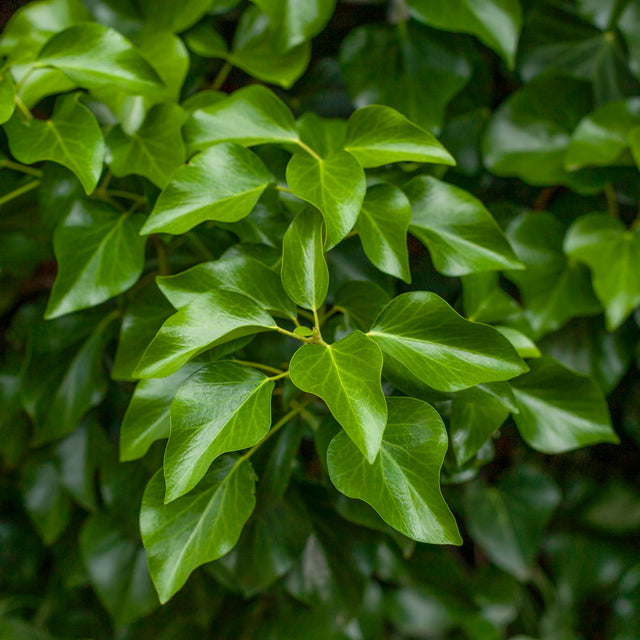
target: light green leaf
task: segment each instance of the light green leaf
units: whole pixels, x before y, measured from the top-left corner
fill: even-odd
[[[233,362],[221,362],[206,366],[187,378],[178,390],[171,406],[171,431],[164,458],[164,474],[166,486],[165,502],[170,502],[189,492],[203,478],[212,462],[223,454],[248,448],[256,444],[266,435],[271,424],[271,395],[276,384],[261,372]]]
[[[525,358],[535,358],[540,357],[541,353],[535,343],[526,335],[516,329],[508,326],[494,325],[494,328],[507,338],[513,346],[520,357]]]
[[[408,183],[405,188],[412,210],[410,232],[428,247],[435,267],[445,275],[458,276],[480,271],[523,268],[500,228],[482,203],[466,191],[428,176],[419,176]]]
[[[136,95],[150,93],[155,91],[164,84],[154,69],[123,35],[110,28],[97,23],[86,22],[66,29],[53,36],[39,53],[35,67],[53,67],[62,71],[77,85],[90,90],[112,85]]]
[[[389,107],[378,105],[372,105],[357,110],[349,117],[345,149],[355,157],[364,168],[375,167],[394,162],[406,161],[413,162],[424,162],[451,165],[455,165],[455,161],[434,136],[411,122],[399,112]]]
[[[141,380],[137,385],[128,406],[121,425],[119,439],[120,461],[125,462],[141,458],[146,454],[152,444],[158,440],[168,438],[170,431],[170,406],[179,387],[189,376],[202,366],[202,363],[188,363],[169,377],[155,379]]]
[[[515,57],[522,24],[522,11],[519,0],[408,0],[409,13],[415,18],[433,27],[447,31],[469,33],[476,36],[485,44],[501,56],[512,70],[515,65]]]
[[[224,289],[242,294],[250,298],[266,310],[292,319],[296,314],[295,304],[289,299],[276,272],[257,260],[232,248],[215,261],[201,263],[187,270],[173,276],[166,276],[157,278],[158,287],[175,308],[179,309],[192,301],[196,297],[213,289]]]
[[[118,626],[129,624],[146,615],[159,606],[159,602],[149,575],[145,551],[137,540],[129,538],[107,514],[97,514],[86,520],[80,534],[79,542],[83,560],[91,583],[98,597]]]
[[[411,282],[407,242],[407,233],[411,219],[411,207],[405,194],[398,188],[389,184],[378,184],[369,188],[365,196],[355,227],[360,237],[365,253],[371,262],[382,271],[403,279],[407,284]]]
[[[381,376],[383,360],[380,350],[375,343],[359,331],[355,331],[333,345],[321,344],[316,345],[306,344],[294,354],[290,364],[290,374],[292,382],[303,391],[317,395],[325,401],[331,412],[369,462],[373,463],[379,450],[387,418],[387,408],[381,386]]]
[[[324,223],[321,215],[315,209],[308,207],[298,214],[291,223],[283,238],[282,273],[282,283],[289,296],[297,305],[310,310],[319,309],[324,302],[327,294],[329,283],[329,273],[323,250]]]
[[[229,97],[193,111],[190,118],[185,124],[184,133],[189,153],[199,150],[220,142],[234,142],[246,146],[277,142],[295,142],[298,138],[295,121],[289,109],[273,92],[260,85],[253,85],[236,91]]]
[[[255,507],[255,476],[249,462],[226,457],[217,461],[195,490],[169,504],[164,503],[165,485],[161,470],[156,473],[150,481],[144,493],[140,515],[140,528],[144,545],[147,551],[149,569],[161,602],[165,603],[182,587],[193,570],[226,554],[237,542],[243,527]]]
[[[364,172],[355,158],[345,151],[339,151],[331,154],[324,158],[301,151],[294,154],[287,167],[286,178],[291,190],[295,195],[318,208],[324,217],[327,229],[325,249],[329,250],[344,238],[354,226],[366,192],[366,181]]]
[[[250,335],[275,328],[275,321],[252,300],[238,293],[222,290],[213,290],[199,296],[170,317],[164,324],[145,352],[143,358],[133,374],[139,378],[165,377],[175,372],[193,357],[207,349],[243,336]]]
[[[186,116],[178,106],[173,104],[162,104],[152,107],[140,128],[129,136],[121,126],[116,126],[107,134],[106,141],[109,152],[108,164],[114,176],[119,177],[135,174],[146,177],[161,189],[166,186],[173,171],[185,161],[186,150],[181,135],[181,129]]]
[[[582,216],[575,221],[569,229],[564,240],[564,249],[567,255],[588,265],[592,273],[594,290],[605,309],[608,330],[612,331],[619,327],[640,303],[640,229],[629,230],[619,221],[608,215],[595,213]]]
[[[26,122],[22,121],[20,114],[16,113],[5,126],[11,152],[18,161],[28,164],[48,160],[59,163],[71,170],[78,177],[88,195],[95,189],[103,167],[105,148],[101,130],[95,117],[80,101],[81,93],[62,96],[58,99],[51,119],[47,120],[32,119]]]
[[[329,119],[321,117],[312,112],[308,112],[303,114],[297,121],[300,140],[307,145],[323,158],[334,152],[342,150],[345,143],[348,123],[343,119],[335,118]]]
[[[438,413],[427,403],[411,398],[388,398],[388,420],[379,452],[372,465],[342,432],[331,441],[328,452],[328,466],[330,477],[337,489],[349,497],[362,500],[370,504],[387,523],[405,535],[417,541],[439,544],[463,544],[455,520],[444,500],[440,488],[440,472],[447,448],[447,431]]]
[[[491,327],[467,321],[455,312],[442,298],[431,292],[413,292],[403,294],[393,299],[383,310],[368,334],[376,341],[385,353],[398,361],[424,383],[440,391],[456,391],[482,383],[509,379],[526,371],[527,367],[507,340]]]
[[[631,98],[604,105],[582,120],[573,133],[564,160],[564,164],[567,171],[573,171],[588,166],[604,166],[624,164],[632,164],[632,159],[628,153],[629,145],[629,133],[635,127],[640,125],[640,98]]]
[[[157,232],[180,234],[207,220],[226,222],[235,222],[247,216],[256,204],[260,196],[273,179],[269,171],[258,157],[252,152],[236,144],[220,144],[207,149],[193,158],[189,164],[177,169],[158,199],[150,216],[144,226],[141,233],[146,234]]]
[[[537,451],[548,454],[556,454],[602,442],[620,442],[612,428],[605,398],[596,383],[590,378],[567,369],[548,356],[530,362],[530,372],[513,381],[512,386],[519,412],[514,418],[524,440]]]
[[[212,0],[183,0],[177,4],[174,0],[138,0],[138,4],[146,21],[160,29],[166,29],[178,33],[185,30],[197,22],[207,13],[211,6]]]
[[[143,270],[146,239],[138,236],[143,220],[143,216],[121,213],[105,203],[93,201],[77,201],[66,217],[56,228],[54,235],[54,248],[58,264],[58,272],[45,313],[45,318],[53,318],[82,309],[95,306],[125,291],[136,283]]]
[[[4,71],[0,72],[0,124],[3,124],[9,120],[13,114],[15,107],[15,96],[13,80],[9,71],[5,69]]]

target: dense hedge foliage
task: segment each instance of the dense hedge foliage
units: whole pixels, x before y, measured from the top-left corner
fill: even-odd
[[[0,311],[3,333],[0,369],[0,636],[4,640],[372,639],[449,638],[640,639],[640,486],[637,473],[640,418],[636,362],[640,297],[640,0],[36,0],[15,12],[0,37]]]

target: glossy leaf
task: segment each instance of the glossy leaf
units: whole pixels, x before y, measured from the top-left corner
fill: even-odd
[[[149,23],[153,24],[157,28],[170,30],[177,33],[183,31],[202,18],[207,12],[212,4],[210,0],[186,0],[178,4],[171,0],[139,0],[139,5],[143,14]]]
[[[591,214],[580,217],[570,228],[564,240],[564,249],[567,255],[588,265],[592,273],[594,289],[606,312],[607,328],[612,331],[621,325],[630,314],[640,303],[640,273],[637,268],[640,263],[640,233],[636,230],[629,230],[619,221],[605,214]]]
[[[344,148],[346,141],[348,123],[341,119],[334,118],[330,119],[322,118],[311,112],[303,113],[297,121],[300,140],[307,145],[323,158]]]
[[[295,154],[287,166],[286,177],[292,193],[319,209],[325,220],[327,230],[325,244],[325,249],[330,249],[343,239],[352,229],[358,216],[366,192],[366,182],[364,172],[355,158],[345,151],[334,152],[325,158],[314,156],[301,151]]]
[[[442,544],[462,544],[455,521],[442,496],[439,484],[439,472],[443,462],[447,446],[447,433],[441,418],[433,408],[420,400],[405,398],[388,398],[389,415],[380,450],[374,462],[370,463],[346,435],[341,432],[333,439],[328,451],[328,466],[331,479],[337,489],[349,497],[363,500],[371,505],[387,523],[411,538],[423,542]]]
[[[298,214],[291,223],[283,238],[282,273],[282,283],[290,298],[300,306],[310,310],[319,309],[324,302],[327,294],[329,283],[329,273],[323,250],[324,238],[324,223],[321,215],[314,208],[307,208]]]
[[[97,185],[102,169],[105,152],[105,145],[99,125],[92,113],[80,102],[80,94],[72,94],[59,98],[51,119],[45,121],[34,119],[24,122],[17,112],[5,126],[11,151],[18,161],[28,164],[48,160],[59,163],[71,170],[81,182],[87,194],[91,193]]]
[[[0,124],[3,124],[10,119],[13,114],[15,107],[15,93],[13,80],[10,73],[6,70],[0,73]]]
[[[247,297],[237,293],[223,290],[213,290],[199,296],[182,308],[165,322],[146,350],[140,363],[134,373],[136,377],[147,378],[168,376],[176,371],[192,358],[205,350],[233,339],[275,328],[274,320],[255,303]]]
[[[227,457],[217,461],[195,490],[169,504],[164,504],[165,486],[161,471],[155,474],[147,486],[143,499],[140,516],[140,528],[148,559],[149,569],[161,602],[165,603],[182,587],[193,570],[226,554],[237,542],[244,525],[254,509],[255,476],[249,462]]]
[[[455,161],[434,136],[415,125],[395,109],[379,105],[372,105],[357,110],[349,117],[345,149],[350,153],[366,168],[379,166],[393,162],[405,161],[414,162],[428,162],[449,165],[454,165]]]
[[[403,294],[393,299],[381,312],[368,334],[377,342],[386,355],[396,359],[425,384],[442,391],[456,391],[481,383],[509,379],[527,370],[526,366],[506,339],[491,327],[470,322],[461,317],[441,298],[435,294],[426,292],[413,292]]]
[[[180,234],[207,220],[226,222],[235,222],[247,216],[256,204],[260,196],[272,180],[270,173],[259,158],[250,151],[236,144],[221,144],[210,148],[197,155],[189,164],[176,170],[167,186],[158,199],[150,216],[142,229],[143,234],[158,232]]]
[[[77,202],[62,223],[58,224],[54,236],[54,247],[59,266],[59,270],[45,314],[47,318],[54,318],[81,309],[97,305],[128,289],[137,281],[143,270],[146,240],[138,235],[143,221],[142,216],[119,212],[108,205],[95,202]]]
[[[369,463],[373,463],[379,450],[387,418],[387,410],[380,380],[382,369],[382,354],[375,343],[359,331],[356,331],[332,345],[305,345],[296,352],[290,363],[290,374],[292,382],[300,389],[318,396],[324,400],[332,413]]]
[[[355,227],[360,237],[365,253],[374,265],[384,272],[410,282],[411,278],[407,245],[407,233],[411,219],[411,208],[408,199],[399,188],[386,184],[372,186],[366,193]]]
[[[518,269],[522,266],[496,222],[481,202],[463,190],[428,176],[421,176],[410,181],[405,188],[412,210],[410,232],[428,247],[435,267],[445,275],[458,276],[481,271],[503,269]]]
[[[592,379],[573,372],[557,363],[553,358],[545,357],[530,362],[530,372],[511,382],[519,413],[513,417],[524,440],[533,448],[544,453],[555,454],[602,442],[619,442],[612,428],[607,406],[601,391]]]

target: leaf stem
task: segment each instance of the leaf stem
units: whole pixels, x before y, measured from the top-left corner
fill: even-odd
[[[276,184],[274,184],[274,188],[277,190],[285,193],[292,194],[292,192],[289,188]]]
[[[619,219],[619,209],[616,196],[615,190],[611,183],[606,183],[604,190],[607,202],[608,210],[609,214],[615,219]]]
[[[255,368],[263,370],[267,372],[276,374],[278,377],[282,377],[283,374],[288,374],[288,372],[284,372],[280,369],[264,364],[251,361],[247,361],[233,358],[233,362]]]
[[[29,175],[40,178],[42,175],[42,171],[39,169],[30,166],[15,162],[11,160],[4,158],[6,159],[0,159],[0,166]]]
[[[310,147],[302,141],[299,139],[292,141],[312,156],[319,162],[322,162],[322,158]]]
[[[33,116],[31,112],[21,99],[16,94],[15,98],[15,102],[17,107],[24,117],[28,121],[33,119]]]
[[[278,375],[272,376],[269,379],[273,381],[277,381],[278,380],[289,376],[289,370]]]
[[[143,196],[127,191],[112,189],[105,189],[104,192],[110,196],[115,197],[137,201],[143,202],[147,199]]]
[[[322,319],[322,323],[324,323],[331,317],[337,313],[345,313],[345,311],[342,307],[338,306],[333,306],[330,311],[329,311],[323,315]]]
[[[40,185],[40,180],[34,180],[6,194],[0,198],[0,206],[36,188]]]
[[[170,275],[171,272],[168,259],[168,255],[166,246],[160,239],[157,235],[153,235],[154,242],[156,249],[157,254],[158,266],[159,275],[163,276]]]
[[[314,342],[311,338],[307,338],[296,334],[276,325],[273,327],[273,329],[282,334],[293,338],[307,344]]]
[[[211,86],[211,90],[216,91],[220,90],[227,78],[229,74],[233,68],[233,65],[227,61],[226,61],[216,76]]]

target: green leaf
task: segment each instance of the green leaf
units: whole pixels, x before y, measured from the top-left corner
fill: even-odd
[[[500,274],[494,271],[488,272],[477,272],[462,277],[464,314],[470,320],[485,323],[491,323],[503,321],[510,317],[521,313],[521,309],[517,302],[499,286]]]
[[[513,469],[501,478],[496,487],[484,487],[479,484],[470,485],[466,493],[466,511],[469,530],[473,539],[496,565],[522,581],[528,580],[538,553],[543,533],[553,512],[560,503],[561,495],[556,485],[544,473],[525,466],[521,466]]]
[[[403,294],[393,299],[383,310],[368,334],[376,341],[385,353],[400,362],[425,384],[442,391],[456,391],[482,383],[509,379],[526,371],[527,367],[507,340],[491,327],[467,321],[455,312],[442,298],[431,292],[414,292]]]
[[[591,287],[588,271],[583,265],[568,260],[563,250],[564,226],[550,213],[537,211],[519,216],[508,226],[507,235],[518,257],[526,266],[525,271],[510,271],[507,275],[519,288],[525,304],[525,315],[531,325],[536,337],[561,327],[570,319],[574,317],[599,313],[601,309]]]
[[[143,270],[146,239],[140,237],[139,232],[143,222],[143,216],[119,212],[107,204],[93,201],[83,201],[75,204],[65,219],[56,228],[54,235],[54,250],[60,267],[45,313],[45,318],[53,318],[82,309],[95,306],[125,291],[136,283]]]
[[[430,26],[447,31],[467,33],[474,35],[503,58],[510,68],[515,67],[515,58],[522,22],[522,11],[518,0],[408,0],[409,14]]]
[[[600,389],[591,378],[576,373],[558,364],[553,358],[545,357],[530,362],[530,372],[511,382],[519,413],[513,417],[523,438],[535,450],[549,454],[555,454],[603,442],[620,442],[612,428],[606,402]]]
[[[155,474],[148,484],[144,494],[140,515],[140,528],[148,559],[149,569],[162,603],[166,602],[182,587],[193,570],[226,554],[237,542],[244,525],[254,509],[255,476],[249,462],[226,457],[217,461],[194,491],[168,504],[164,504],[165,486],[161,470]]]
[[[322,217],[315,209],[308,207],[299,213],[290,224],[283,238],[282,273],[282,283],[289,296],[297,305],[310,310],[317,310],[322,306],[327,294],[329,283],[329,274],[323,248],[324,223]]]
[[[142,229],[143,234],[158,232],[180,234],[207,220],[234,222],[240,220],[249,214],[266,188],[273,180],[269,171],[255,153],[235,144],[220,144],[207,149],[193,158],[189,164],[176,170],[167,186],[158,199],[150,216]]]
[[[168,377],[154,379],[142,380],[137,384],[128,406],[121,425],[119,438],[120,461],[125,462],[138,459],[144,456],[152,444],[158,440],[168,438],[170,433],[170,410],[171,404],[180,385],[192,374],[201,367],[203,363],[188,363]]]
[[[273,92],[260,85],[253,85],[236,91],[229,97],[193,111],[184,128],[184,134],[189,153],[199,150],[220,142],[235,142],[244,146],[249,146],[266,143],[295,142],[298,138],[295,122],[289,109]]]
[[[636,165],[640,170],[640,126],[636,127],[629,132],[629,143],[631,150]]]
[[[349,497],[363,500],[372,506],[387,523],[409,537],[418,541],[439,544],[463,544],[455,521],[441,494],[439,477],[447,446],[447,433],[441,418],[429,404],[412,398],[388,398],[389,415],[380,450],[371,464],[345,434],[340,433],[332,440],[328,452],[328,465],[330,477],[337,489]]]
[[[507,338],[513,346],[520,357],[525,358],[535,358],[540,357],[541,353],[535,343],[526,335],[514,328],[507,326],[494,325],[494,328]]]
[[[441,272],[450,276],[458,276],[480,271],[504,269],[517,269],[522,267],[501,230],[489,212],[480,201],[467,192],[429,176],[419,176],[410,181],[405,188],[412,210],[410,232],[428,247],[435,267]]]
[[[9,120],[13,114],[15,107],[15,96],[13,80],[9,71],[7,70],[0,72],[0,124],[3,124]]]
[[[171,406],[171,431],[164,458],[164,475],[167,488],[165,502],[170,502],[190,491],[204,476],[212,462],[223,454],[248,448],[258,443],[267,433],[271,424],[271,397],[275,383],[262,373],[248,367],[232,362],[221,362],[206,366],[187,378],[178,390]]]
[[[352,281],[346,283],[339,288],[334,297],[334,306],[343,312],[354,327],[363,331],[368,331],[376,318],[382,310],[391,300],[391,296],[385,291],[373,282],[363,281]]]
[[[80,101],[81,93],[62,96],[58,99],[51,119],[22,121],[20,114],[16,113],[5,126],[11,152],[18,161],[28,164],[48,160],[61,164],[71,170],[79,179],[88,195],[96,188],[103,167],[105,148],[101,130],[95,117]]]
[[[331,154],[324,158],[301,151],[294,154],[287,167],[286,178],[291,190],[295,195],[318,208],[324,217],[327,229],[325,249],[329,250],[344,238],[354,226],[366,192],[366,181],[364,172],[355,158],[345,151],[339,151]]]
[[[330,119],[322,118],[312,112],[308,112],[303,114],[298,120],[298,129],[300,140],[310,147],[319,155],[324,158],[334,152],[342,150],[345,144],[348,125],[345,120],[336,118]]]
[[[583,216],[574,222],[567,233],[564,242],[564,249],[567,255],[588,265],[592,273],[594,290],[605,309],[608,330],[612,331],[619,327],[640,303],[640,229],[629,230],[619,221],[606,214],[593,213]]]
[[[465,56],[450,46],[450,38],[440,36],[422,25],[410,21],[402,23],[402,28],[390,25],[376,24],[359,27],[351,31],[343,41],[339,57],[342,73],[350,95],[356,107],[362,107],[372,104],[382,104],[394,108],[422,128],[431,130],[441,126],[446,105],[464,87],[471,75],[471,67]]]
[[[588,166],[605,166],[623,164],[631,164],[632,160],[628,152],[629,146],[629,133],[635,127],[640,125],[640,98],[631,98],[604,105],[582,120],[573,133],[564,160],[566,171],[573,171]]]
[[[115,85],[119,88],[136,95],[150,93],[162,86],[162,81],[154,69],[123,35],[112,29],[97,23],[85,23],[72,26],[54,35],[46,44],[39,53],[36,67],[54,67],[62,71],[77,85],[86,89],[98,89],[107,85]]]
[[[138,4],[147,22],[160,29],[166,29],[178,33],[185,30],[189,27],[197,22],[207,13],[211,6],[211,0],[187,0],[177,3],[173,0],[138,0]]]
[[[160,104],[151,109],[140,128],[130,136],[119,126],[114,127],[105,138],[109,152],[108,164],[114,176],[121,177],[133,174],[144,176],[160,188],[166,186],[173,171],[184,162],[186,153],[181,134],[181,130],[186,114],[175,104]]]
[[[287,296],[277,273],[261,262],[232,248],[215,261],[201,263],[187,270],[173,276],[166,276],[157,278],[158,287],[174,307],[178,309],[188,304],[199,295],[214,289],[223,289],[245,295],[266,310],[292,319],[296,314],[295,305]]]
[[[345,149],[355,157],[364,168],[375,167],[394,162],[404,161],[413,162],[423,162],[452,165],[456,162],[434,136],[415,125],[395,109],[379,105],[372,105],[357,110],[349,117]]]
[[[110,614],[116,625],[127,625],[148,614],[159,605],[149,574],[145,552],[139,542],[126,536],[106,514],[97,514],[86,520],[81,531],[79,541],[82,556],[90,581],[100,600]]]
[[[377,184],[367,190],[355,227],[360,237],[365,253],[372,263],[382,271],[403,279],[406,283],[411,283],[411,277],[407,244],[407,233],[411,219],[411,209],[409,201],[403,192],[397,187],[387,184]]]
[[[381,386],[382,355],[377,345],[360,331],[356,331],[334,344],[303,345],[294,355],[290,364],[290,374],[292,382],[303,391],[316,395],[323,399],[334,416],[369,462],[373,463],[379,450],[387,417],[387,408]]]
[[[207,349],[243,336],[250,335],[275,328],[275,321],[254,302],[245,296],[237,293],[223,290],[213,290],[199,296],[170,317],[164,324],[145,352],[141,361],[133,375],[141,378],[164,377],[175,372],[193,357]]]
[[[7,618],[3,617],[0,621],[0,636],[5,640],[60,640],[59,638],[55,638],[46,632],[36,627],[17,619]]]
[[[495,113],[490,123],[485,137],[483,153],[485,164],[490,171],[499,176],[518,177],[530,184],[538,186],[564,184],[569,180],[564,170],[564,158],[572,133],[582,118],[591,111],[592,100],[590,86],[583,81],[559,75],[544,75],[532,81],[508,97]]]

